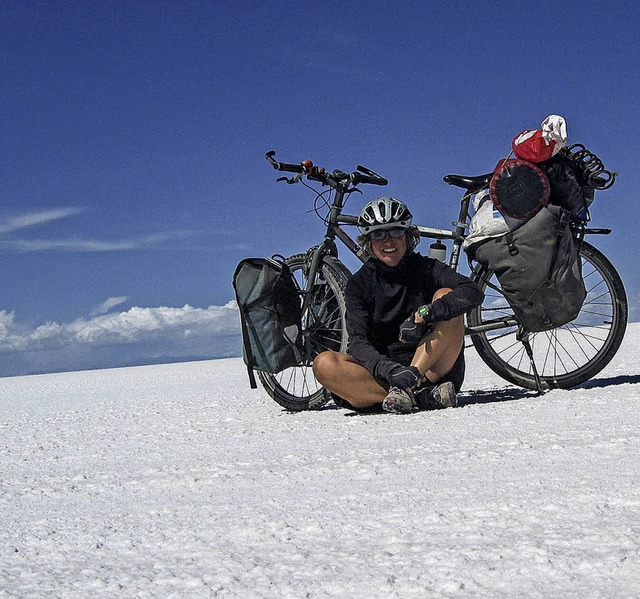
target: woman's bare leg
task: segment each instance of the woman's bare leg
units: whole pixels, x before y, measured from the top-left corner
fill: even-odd
[[[313,364],[314,373],[319,382],[328,390],[346,400],[355,408],[363,408],[382,403],[388,393],[365,368],[355,361],[352,357],[345,354],[333,351],[324,351],[316,357]]]
[[[464,318],[461,316],[448,321],[441,321],[436,323],[433,329],[422,341],[418,347],[411,364],[417,367],[420,372],[427,377],[430,382],[435,383],[451,371],[462,349],[464,341]],[[440,289],[433,296],[434,301],[450,292],[450,289]]]

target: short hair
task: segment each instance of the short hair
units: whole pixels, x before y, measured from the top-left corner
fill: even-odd
[[[407,242],[407,251],[413,251],[420,241],[420,235],[416,227],[410,227],[405,230],[405,234]],[[356,241],[362,248],[366,256],[373,257],[374,253],[371,246],[371,240],[369,235],[359,235]]]

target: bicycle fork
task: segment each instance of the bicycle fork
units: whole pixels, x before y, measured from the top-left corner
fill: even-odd
[[[305,289],[301,289],[302,301],[302,314],[307,314],[313,299],[313,292],[318,274],[321,270],[321,263],[325,256],[329,255],[337,257],[337,248],[335,243],[332,238],[326,237],[322,244],[313,247],[307,250],[305,257],[305,265],[303,271],[307,280]]]

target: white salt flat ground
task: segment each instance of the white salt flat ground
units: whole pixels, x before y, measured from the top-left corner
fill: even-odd
[[[260,390],[251,391],[240,359],[0,379],[0,599],[14,598],[333,597],[640,598],[640,327],[632,324],[621,351],[609,367],[582,389],[551,392],[540,398],[506,384],[485,368],[472,350],[468,352],[468,373],[462,408],[407,416],[357,415],[335,409],[293,414],[284,411]]]

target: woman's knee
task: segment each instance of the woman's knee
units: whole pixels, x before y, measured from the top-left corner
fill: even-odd
[[[317,379],[320,380],[335,369],[339,361],[339,353],[331,350],[327,350],[317,355],[314,360],[312,365],[314,373]]]
[[[452,288],[440,288],[435,292],[433,296],[432,301],[435,301],[443,297],[449,293],[452,292]]]

